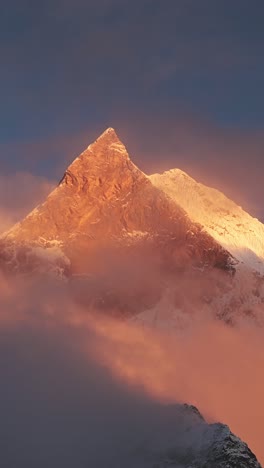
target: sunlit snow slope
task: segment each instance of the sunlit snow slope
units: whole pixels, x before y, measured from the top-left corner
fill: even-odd
[[[237,259],[260,273],[264,273],[264,225],[258,220],[252,217],[239,206],[219,191],[199,183],[179,169],[173,169],[160,174],[155,174],[150,176],[151,182],[166,193],[186,211],[192,220],[201,224],[208,233]]]

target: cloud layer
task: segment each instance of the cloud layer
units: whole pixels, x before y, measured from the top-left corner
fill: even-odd
[[[127,457],[131,446],[136,446],[149,435],[153,424],[163,424],[159,410],[159,404],[185,402],[196,405],[210,421],[222,421],[228,424],[234,432],[246,441],[259,458],[263,460],[262,430],[264,417],[262,399],[264,384],[262,373],[264,362],[263,331],[247,326],[229,328],[204,317],[194,322],[194,326],[177,334],[167,334],[140,328],[135,325],[108,319],[75,304],[64,284],[43,279],[31,281],[25,279],[7,280],[2,277],[0,282],[1,292],[0,315],[0,368],[1,378],[0,405],[4,423],[1,427],[3,446],[2,456],[7,460],[6,467],[13,466],[19,457],[21,467],[36,463],[40,466],[56,461],[70,467],[75,459],[75,466],[81,466],[83,460],[92,464],[97,460],[100,467],[109,466],[110,457]],[[177,410],[174,429],[177,433]]]

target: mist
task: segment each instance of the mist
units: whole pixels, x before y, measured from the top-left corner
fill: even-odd
[[[245,440],[261,461],[264,461],[263,436],[264,408],[262,403],[264,390],[263,366],[264,362],[263,328],[257,327],[249,317],[237,314],[236,322],[220,323],[210,301],[210,297],[217,297],[221,290],[233,289],[233,280],[227,273],[216,269],[201,273],[190,265],[183,269],[168,272],[157,257],[143,247],[126,254],[109,247],[84,255],[82,249],[76,255],[92,275],[80,280],[61,281],[44,275],[26,276],[0,276],[0,407],[3,422],[0,427],[1,452],[4,466],[38,467],[47,466],[115,468],[126,465],[139,468],[142,458],[150,463],[165,456],[172,449],[181,458],[189,446],[199,449],[205,424],[199,419],[187,437],[182,427],[189,427],[191,415],[183,415],[179,405],[185,403],[195,405],[210,423],[221,422],[228,424],[234,433]],[[160,316],[166,317],[168,312],[166,301],[162,302],[169,285],[174,304],[175,327],[152,329],[130,318],[137,312],[150,309],[160,300]],[[11,192],[5,212],[13,219],[15,210],[26,210],[38,191],[38,178],[28,188],[24,198],[17,203],[18,192]],[[239,286],[244,294],[253,288],[246,275]],[[50,183],[43,179],[43,196]],[[100,300],[87,301],[87,294]],[[104,305],[98,303],[103,297]]]
[[[0,282],[0,371],[1,378],[0,403],[2,422],[0,426],[2,463],[6,467],[56,466],[75,467],[89,466],[115,468],[123,466],[139,467],[142,460],[150,463],[163,457],[172,450],[181,458],[190,445],[199,449],[205,425],[200,419],[193,421],[194,415],[183,414],[179,402],[196,405],[210,423],[218,421],[228,424],[233,432],[247,442],[263,463],[264,457],[262,440],[264,415],[262,402],[264,389],[263,369],[264,361],[263,330],[242,322],[237,328],[232,328],[204,315],[193,321],[193,325],[178,331],[165,332],[143,327],[135,323],[114,319],[76,302],[65,283],[49,278],[2,278]],[[194,422],[194,429],[186,434],[182,427],[188,427]]]
[[[175,460],[179,459],[175,466],[182,467],[181,461],[190,451],[190,457],[202,450],[208,427],[200,416],[177,405],[168,406],[150,397],[140,384],[138,388],[119,378],[106,361],[102,361],[97,352],[98,347],[105,346],[94,325],[94,317],[85,315],[68,301],[63,301],[61,294],[64,288],[59,285],[39,284],[22,281],[6,282],[2,277],[1,284],[0,362],[1,387],[0,392],[0,408],[2,419],[0,431],[1,464],[7,468],[17,466],[28,468],[37,466],[41,468],[62,466],[66,468],[89,466],[101,468],[116,468],[125,466],[133,468],[152,466],[154,462],[164,459],[172,452]],[[50,303],[45,302],[44,293],[49,290]],[[112,347],[116,342],[115,337],[110,337]]]

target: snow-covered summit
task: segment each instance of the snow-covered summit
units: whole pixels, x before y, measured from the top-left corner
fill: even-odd
[[[260,273],[264,274],[264,225],[258,220],[254,218],[221,192],[215,189],[199,183],[179,169],[173,169],[160,174],[155,174],[150,176],[151,182],[166,193],[186,211],[192,220],[201,224],[208,233],[237,259]]]

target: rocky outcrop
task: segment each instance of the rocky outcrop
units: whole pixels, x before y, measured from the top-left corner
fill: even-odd
[[[216,424],[212,426],[215,434],[215,437],[211,447],[209,447],[208,453],[203,455],[205,460],[200,466],[206,468],[214,467],[223,468],[262,468],[256,457],[249,448],[246,443],[242,442],[239,438],[232,433],[228,427],[222,424]],[[197,468],[198,468],[199,464],[197,464]]]
[[[156,468],[262,468],[256,457],[245,443],[231,432],[228,426],[218,423],[212,424],[208,424],[196,408],[188,405],[174,406],[162,407],[158,419],[157,425],[152,421],[153,429],[152,433],[147,434],[140,456],[138,456],[134,463],[128,464],[129,467]]]

